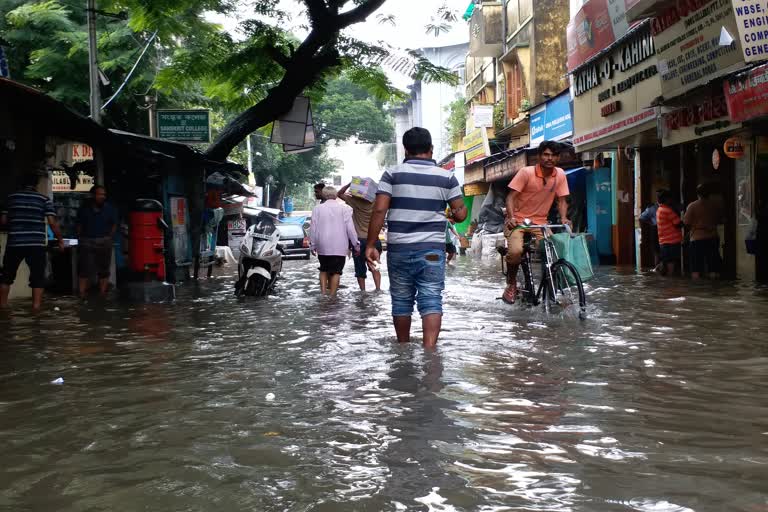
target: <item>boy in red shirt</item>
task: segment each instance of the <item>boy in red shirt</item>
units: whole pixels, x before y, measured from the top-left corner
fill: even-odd
[[[681,244],[683,239],[682,230],[682,222],[680,216],[671,205],[671,197],[668,191],[659,191],[658,196],[659,207],[657,211],[657,225],[661,259],[665,271],[663,275],[671,275],[675,274],[677,266],[681,258]]]

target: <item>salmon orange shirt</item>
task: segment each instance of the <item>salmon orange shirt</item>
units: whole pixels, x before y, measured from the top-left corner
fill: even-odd
[[[658,237],[660,245],[672,245],[679,244],[683,241],[682,231],[680,227],[681,220],[677,212],[667,205],[660,205],[657,211],[657,219]]]
[[[565,172],[560,168],[555,168],[552,175],[545,177],[540,167],[536,165],[521,168],[507,186],[511,189],[519,192],[515,204],[515,217],[520,223],[526,218],[532,219],[533,223],[539,225],[546,224],[549,212],[556,197],[564,197],[570,194]]]

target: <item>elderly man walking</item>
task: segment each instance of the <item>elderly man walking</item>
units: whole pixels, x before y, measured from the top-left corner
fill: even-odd
[[[436,345],[441,328],[442,318],[442,292],[444,288],[446,248],[445,240],[446,224],[446,205],[450,206],[454,221],[462,222],[467,215],[459,183],[451,171],[438,167],[433,159],[432,139],[428,130],[416,127],[406,132],[403,137],[406,156],[404,163],[384,172],[380,182],[368,233],[366,255],[369,264],[375,268],[381,256],[375,245],[388,212],[388,262],[393,321],[399,342],[410,342],[410,330],[414,304],[417,302],[422,321],[424,346],[430,348]]]
[[[335,188],[328,186],[322,192],[324,202],[313,209],[310,231],[310,248],[313,254],[317,254],[320,265],[320,286],[322,294],[329,294],[334,297],[338,289],[350,244],[356,256],[360,251],[360,245],[352,218],[352,209],[337,201],[337,192]]]

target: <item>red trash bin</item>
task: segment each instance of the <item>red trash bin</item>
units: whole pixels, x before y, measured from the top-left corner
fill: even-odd
[[[163,218],[163,207],[159,201],[148,199],[137,199],[133,210],[129,214],[129,269],[135,273],[144,274],[144,278],[155,277],[160,281],[165,281],[165,262],[164,239],[167,226]]]

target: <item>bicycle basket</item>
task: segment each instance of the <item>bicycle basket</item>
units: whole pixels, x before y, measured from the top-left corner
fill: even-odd
[[[556,233],[551,236],[559,257],[564,259],[572,264],[578,272],[583,282],[587,282],[595,276],[594,271],[592,267],[591,260],[585,235],[579,234],[571,236],[567,233]],[[576,283],[568,283],[572,285]]]

